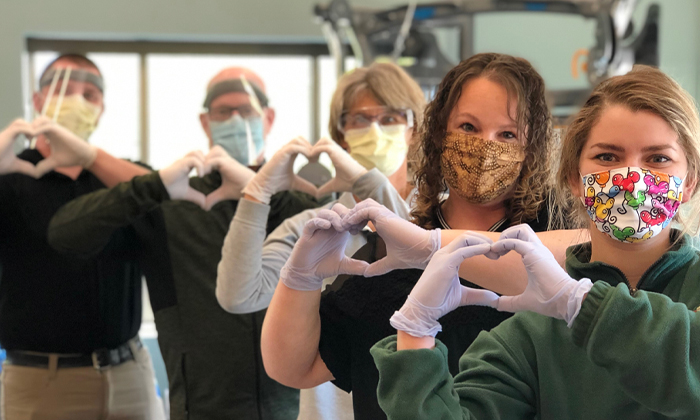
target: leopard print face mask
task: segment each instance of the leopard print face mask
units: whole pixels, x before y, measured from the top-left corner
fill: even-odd
[[[451,192],[474,204],[482,204],[492,201],[505,193],[519,178],[525,155],[524,147],[519,144],[487,140],[471,135],[460,133],[448,133],[443,142],[443,151],[441,159],[441,165],[444,178]]]

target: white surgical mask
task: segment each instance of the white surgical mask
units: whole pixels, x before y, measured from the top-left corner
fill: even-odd
[[[213,143],[224,148],[229,155],[242,164],[248,166],[257,164],[257,160],[264,148],[263,127],[262,119],[258,117],[243,119],[238,113],[234,113],[228,120],[222,121],[210,121],[209,124]]]
[[[589,174],[582,177],[584,192],[582,200],[591,219],[599,230],[612,238],[625,243],[632,243],[649,239],[657,235],[670,224],[680,205],[682,198],[683,179],[672,175],[637,167],[625,167]]]
[[[375,168],[387,176],[394,174],[401,166],[405,160],[408,148],[406,141],[407,125],[390,125],[380,126],[377,122],[373,122],[369,127],[345,131],[344,138],[350,148],[350,155],[359,163],[369,170]]]

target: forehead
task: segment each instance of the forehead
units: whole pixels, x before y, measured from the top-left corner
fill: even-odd
[[[101,74],[98,69],[94,68],[94,67],[83,64],[78,64],[68,59],[59,59],[51,65],[50,69],[63,69],[68,68],[79,69],[96,75],[101,76]]]
[[[361,108],[365,108],[378,107],[383,106],[371,93],[366,90],[358,92],[351,105],[349,108],[349,111],[357,110]]]
[[[101,73],[96,68],[89,66],[79,65],[69,60],[59,60],[54,63],[51,66],[48,70],[55,70],[60,71],[59,78],[56,85],[56,90],[58,91],[62,85],[65,73],[64,70],[68,68],[77,69],[102,77]],[[72,92],[80,91],[81,92],[93,90],[101,94],[101,90],[96,86],[91,83],[73,79],[69,79],[67,89]],[[41,90],[46,92],[50,87],[50,85],[44,85]]]
[[[244,105],[250,105],[250,99],[248,94],[243,92],[229,92],[218,96],[213,100],[212,100],[210,108],[213,109],[219,107],[238,107]]]
[[[678,145],[678,135],[670,125],[661,117],[649,111],[633,111],[623,106],[613,105],[603,110],[598,121],[592,128],[588,139],[584,147],[591,147],[600,142],[618,145],[627,150],[636,150],[651,146]]]
[[[464,83],[461,90],[461,95],[452,112],[462,113],[466,112],[487,119],[495,119],[512,121],[516,114],[517,104],[517,98],[509,95],[505,87],[500,84],[483,77],[478,77]]]

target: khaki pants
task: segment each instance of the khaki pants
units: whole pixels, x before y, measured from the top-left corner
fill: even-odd
[[[164,420],[163,408],[155,393],[154,375],[150,357],[145,347],[136,351],[132,343],[135,360],[126,362],[118,366],[99,371],[91,367],[68,368],[56,369],[57,355],[50,356],[48,369],[3,364],[2,372],[2,386],[1,405],[2,420]]]

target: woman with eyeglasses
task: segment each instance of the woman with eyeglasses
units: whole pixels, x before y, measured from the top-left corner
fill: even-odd
[[[332,100],[329,128],[333,140],[322,139],[312,147],[308,146],[305,154],[315,156],[326,152],[335,166],[336,177],[318,189],[318,197],[334,192],[342,192],[337,202],[351,209],[359,199],[373,198],[403,218],[408,218],[408,207],[403,199],[413,190],[408,177],[406,153],[414,135],[414,127],[420,120],[425,102],[422,90],[414,80],[395,64],[383,63],[355,70],[340,79]],[[216,295],[220,304],[226,311],[237,314],[254,312],[267,308],[276,286],[282,269],[298,239],[302,236],[305,223],[321,212],[329,210],[333,203],[321,208],[303,212],[287,220],[271,233],[267,231],[266,222],[270,208],[247,194],[240,201],[222,250],[222,259],[218,268]],[[352,406],[348,395],[327,384],[316,389],[302,392],[299,419],[353,419]],[[348,245],[346,252],[350,256],[367,242],[360,234]],[[309,144],[298,138],[292,146],[301,150]],[[266,165],[274,164],[275,157]]]
[[[416,176],[417,195],[412,212],[414,224],[400,220],[387,209],[369,200],[359,204],[350,212],[358,215],[357,222],[371,221],[381,236],[368,235],[368,244],[350,259],[339,259],[335,265],[326,263],[344,243],[333,238],[336,233],[351,241],[358,225],[346,226],[340,216],[349,211],[336,204],[334,214],[321,214],[311,222],[281,273],[281,278],[263,324],[261,347],[266,370],[271,377],[288,386],[305,389],[330,380],[343,390],[352,392],[355,419],[386,419],[377,401],[376,392],[379,376],[369,351],[376,342],[395,333],[387,321],[402,305],[421,275],[431,254],[465,230],[480,231],[494,239],[509,226],[525,222],[539,232],[548,230],[548,201],[551,190],[550,174],[554,144],[543,79],[526,60],[502,54],[478,54],[459,64],[446,75],[426,110],[420,135]],[[456,374],[458,358],[481,331],[489,330],[510,316],[490,308],[466,307],[452,313],[444,322],[440,337],[455,357],[449,360],[449,369]],[[460,271],[462,284],[477,288],[473,282],[505,294],[520,293],[526,280],[518,259],[504,260],[495,265],[484,257],[466,262]],[[542,232],[542,238],[562,261],[566,246],[581,239],[579,231]],[[365,264],[364,272],[351,277],[340,277],[322,293],[318,278],[338,274],[355,274]],[[419,258],[410,257],[423,249],[430,251]]]

